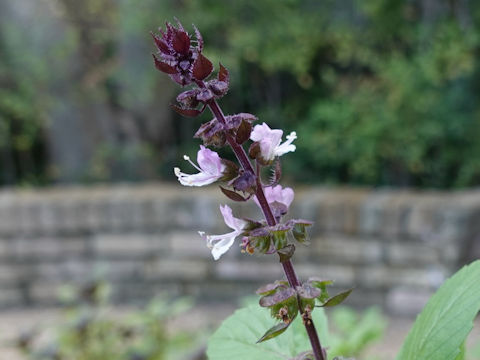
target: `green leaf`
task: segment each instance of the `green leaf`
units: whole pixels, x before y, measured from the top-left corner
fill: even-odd
[[[473,326],[473,320],[480,309],[480,262],[478,260],[464,267],[444,283],[432,297],[416,320],[403,345],[396,360],[447,360],[456,359],[462,352],[461,347]]]
[[[464,341],[460,347],[460,351],[459,353],[455,359],[456,360],[465,360],[466,352],[465,343]]]
[[[256,342],[259,343],[271,339],[281,334],[287,329],[290,324],[291,323],[288,323],[282,322],[274,326],[265,332],[265,334]]]
[[[299,316],[290,324],[290,329],[279,336],[266,342],[256,344],[257,340],[265,333],[265,330],[271,327],[273,321],[267,310],[261,308],[257,305],[252,305],[238,310],[232,315],[224,321],[217,331],[212,335],[208,342],[207,355],[209,360],[242,360],[246,359],[253,360],[268,360],[289,359],[293,358],[302,352],[309,351],[311,348],[305,329]],[[323,346],[328,346],[327,329],[327,321],[322,309],[315,309],[312,313],[313,320],[320,337]]]
[[[350,294],[353,290],[353,288],[348,290],[347,290],[336,295],[326,300],[327,301],[320,306],[322,307],[332,307],[338,305],[344,301]]]

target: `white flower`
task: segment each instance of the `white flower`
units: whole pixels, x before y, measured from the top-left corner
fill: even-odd
[[[202,145],[201,145],[197,155],[198,166],[193,163],[187,155],[184,155],[184,159],[191,163],[200,172],[196,174],[188,174],[182,173],[178,167],[174,167],[174,172],[181,184],[185,186],[201,186],[210,184],[221,178],[226,167],[222,162],[218,154]]]
[[[220,206],[220,210],[224,218],[224,220],[227,226],[234,230],[230,233],[219,235],[207,235],[203,232],[199,231],[200,236],[205,239],[207,243],[207,247],[209,247],[215,260],[219,259],[221,255],[228,251],[233,244],[236,237],[240,235],[243,231],[243,229],[247,223],[246,221],[233,217],[231,208],[225,204],[224,207]]]
[[[295,132],[291,132],[286,138],[288,139],[282,144],[281,143],[283,131],[279,129],[270,129],[266,123],[255,126],[250,136],[250,140],[256,141],[260,143],[260,147],[261,155],[265,161],[269,161],[273,160],[276,156],[280,156],[286,153],[295,151],[296,146],[291,144],[297,137]]]

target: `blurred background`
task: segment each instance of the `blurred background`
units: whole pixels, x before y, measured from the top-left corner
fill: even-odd
[[[144,305],[158,293],[171,300],[190,296],[199,325],[212,328],[236,306],[238,298],[251,294],[255,287],[283,276],[276,261],[244,256],[236,249],[215,264],[195,231],[225,231],[217,205],[225,200],[214,189],[193,191],[179,186],[171,169],[183,162],[183,153],[194,157],[199,142],[191,138],[201,123],[212,118],[206,111],[199,119],[181,118],[168,108],[180,90],[164,75],[153,69],[151,53],[155,51],[149,33],[177,16],[189,31],[194,22],[205,38],[205,53],[216,65],[220,60],[230,71],[232,88],[221,104],[226,113],[251,112],[274,128],[298,132],[297,151],[284,157],[284,184],[299,188],[291,216],[315,220],[310,250],[298,249],[297,268],[303,278],[314,275],[334,278],[339,289],[357,285],[348,305],[361,309],[377,304],[390,316],[412,318],[444,279],[461,266],[480,255],[480,168],[480,3],[472,0],[253,0],[220,1],[199,0],[0,0],[0,186],[0,305],[4,319],[5,347],[12,347],[11,330],[57,319],[58,289],[70,285],[65,298],[91,302],[82,292],[85,287],[102,299],[95,291],[110,287],[111,301],[120,306]],[[261,216],[254,206],[234,206],[235,215]],[[405,329],[385,329],[400,333],[399,345]],[[4,359],[15,359],[12,351]]]

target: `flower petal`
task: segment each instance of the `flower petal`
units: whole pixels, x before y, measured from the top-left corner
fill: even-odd
[[[297,137],[295,132],[291,132],[287,137],[287,139],[284,143],[277,146],[274,151],[274,155],[276,156],[280,156],[288,152],[293,152],[296,150],[296,146],[291,144]]]
[[[217,260],[225,253],[226,253],[233,244],[235,239],[235,238],[241,233],[237,231],[233,231],[233,232],[225,234],[219,235],[206,235],[202,232],[199,232],[200,236],[201,236],[205,239],[207,243],[207,247],[209,247],[215,260]]]
[[[197,161],[199,165],[203,172],[213,175],[218,175],[221,177],[222,173],[225,168],[225,166],[222,162],[220,157],[216,152],[209,149],[202,145],[201,145],[199,150],[197,154]]]
[[[266,123],[255,126],[249,138],[254,141],[258,141],[260,144],[261,154],[264,159],[268,161],[273,160],[275,156],[275,150],[280,144],[283,133],[283,131],[279,129],[270,129]]]
[[[220,206],[220,210],[227,226],[233,229],[233,230],[241,232],[247,223],[246,221],[233,217],[232,210],[228,205],[223,205],[225,206]]]
[[[174,168],[174,172],[178,179],[181,184],[185,186],[202,186],[210,184],[218,180],[222,175],[213,175],[202,172],[195,174],[186,174],[180,171],[179,167]]]
[[[273,187],[264,187],[264,193],[268,203],[271,204],[277,202],[283,204],[288,208],[292,202],[294,198],[294,193],[293,189],[289,188],[284,188],[283,189],[281,185],[277,185]],[[253,197],[256,204],[260,207],[260,205],[256,196]]]

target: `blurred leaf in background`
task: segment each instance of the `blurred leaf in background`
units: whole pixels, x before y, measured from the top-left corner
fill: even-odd
[[[105,282],[96,280],[77,287],[67,286],[61,289],[61,297],[66,306],[63,318],[55,324],[54,329],[44,328],[27,342],[23,338],[19,339],[19,349],[31,359],[36,360],[72,359],[81,360],[146,360],[195,359],[202,340],[197,330],[172,329],[171,322],[191,309],[192,303],[188,298],[179,298],[174,301],[165,297],[158,297],[154,299],[142,310],[128,309],[114,309],[109,302],[109,287]]]

